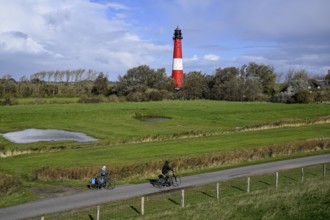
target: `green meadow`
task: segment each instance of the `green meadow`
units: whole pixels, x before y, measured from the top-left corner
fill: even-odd
[[[89,177],[105,164],[113,168],[118,177],[119,183],[140,182],[158,174],[162,161],[168,159],[176,163],[182,175],[228,167],[315,154],[329,153],[330,125],[330,106],[323,104],[285,104],[246,102],[200,101],[163,101],[159,102],[86,104],[71,103],[67,104],[29,104],[0,107],[0,133],[22,130],[27,128],[54,129],[82,132],[99,140],[95,142],[80,143],[69,141],[41,142],[25,144],[15,144],[0,136],[0,151],[8,157],[0,157],[0,193],[3,198],[0,207],[41,198],[35,192],[35,188],[55,188],[60,185],[79,187],[82,191]],[[161,117],[168,120],[145,122],[144,118]],[[137,177],[126,170],[139,168]],[[8,156],[10,151],[15,156]],[[74,175],[67,176],[71,171]]]

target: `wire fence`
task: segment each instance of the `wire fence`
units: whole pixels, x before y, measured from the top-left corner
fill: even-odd
[[[321,164],[319,165],[311,166],[289,170],[282,171],[255,176],[243,177],[227,181],[192,187],[182,189],[174,188],[170,191],[162,192],[155,194],[147,195],[126,200],[113,202],[82,209],[71,210],[63,212],[34,217],[29,219],[40,219],[44,220],[63,219],[77,220],[84,219],[91,219],[95,220],[106,219],[130,219],[143,218],[155,213],[168,213],[188,207],[212,201],[216,201],[220,203],[224,199],[235,195],[248,193],[259,190],[272,189],[276,190],[278,187],[291,186],[302,184],[306,181],[324,177],[330,177],[328,173],[330,168],[329,164]]]

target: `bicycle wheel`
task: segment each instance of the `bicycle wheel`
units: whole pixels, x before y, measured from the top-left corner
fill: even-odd
[[[115,188],[115,180],[113,179],[111,180],[106,182],[106,183],[104,187],[106,189],[110,189],[110,190]]]
[[[181,177],[180,176],[176,176],[174,177],[173,178],[173,186],[175,186],[175,187],[180,185],[181,183]]]
[[[161,188],[165,187],[166,183],[166,179],[164,178],[160,178],[157,183],[157,187],[160,188]]]

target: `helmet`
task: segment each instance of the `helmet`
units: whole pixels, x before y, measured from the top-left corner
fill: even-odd
[[[167,164],[170,162],[167,160],[164,162]]]
[[[102,169],[105,170],[106,168],[106,166],[103,166]]]

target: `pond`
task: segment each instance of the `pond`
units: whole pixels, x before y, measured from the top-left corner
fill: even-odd
[[[142,120],[145,122],[156,122],[160,121],[169,120],[169,118],[157,117],[149,117],[151,118],[146,118]]]
[[[52,129],[36,129],[30,128],[32,129],[27,129],[20,131],[13,132],[9,132],[1,135],[3,136],[3,137],[12,142],[17,143],[30,143],[44,141],[52,141],[69,140],[79,142],[90,142],[97,141],[97,139],[90,137],[83,133]]]

